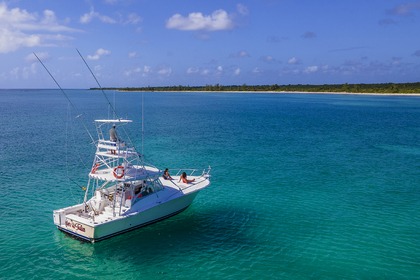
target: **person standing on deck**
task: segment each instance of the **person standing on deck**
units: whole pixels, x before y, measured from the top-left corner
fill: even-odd
[[[118,140],[118,138],[116,130],[116,126],[114,123],[113,125],[109,132],[110,136],[110,140],[114,142],[117,142]]]
[[[110,141],[115,142],[117,142],[119,140],[117,134],[116,130],[116,126],[114,123],[113,125],[109,131],[110,139]],[[116,154],[116,150],[111,150],[111,154]]]

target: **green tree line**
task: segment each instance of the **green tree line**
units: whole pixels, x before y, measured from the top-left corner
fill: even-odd
[[[416,83],[392,83],[370,84],[336,84],[314,85],[306,85],[302,84],[292,85],[280,85],[276,84],[270,85],[220,85],[220,84],[200,86],[185,86],[181,85],[175,86],[152,86],[142,87],[102,88],[108,90],[135,91],[192,91],[196,92],[205,91],[225,91],[254,92],[335,92],[358,93],[382,93],[386,94],[399,93],[420,93],[420,82]],[[97,90],[99,88],[90,88],[93,90]]]

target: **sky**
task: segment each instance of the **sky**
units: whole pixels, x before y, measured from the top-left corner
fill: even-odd
[[[117,87],[229,85],[379,83],[395,83],[420,82],[420,1],[380,0],[237,0],[18,0],[0,1],[0,89],[25,88],[53,88],[57,86],[33,54],[38,56],[62,88],[88,88],[98,86],[77,52],[81,53],[102,87]]]

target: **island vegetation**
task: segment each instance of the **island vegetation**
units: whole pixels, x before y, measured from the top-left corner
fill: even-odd
[[[185,86],[181,85],[175,86],[152,86],[142,87],[102,88],[108,90],[133,91],[188,91],[201,92],[199,91],[230,92],[303,92],[326,93],[366,93],[389,94],[420,94],[420,82],[416,83],[391,83],[369,84],[336,84],[314,85],[306,85],[302,84],[292,85],[280,85],[276,84],[270,85],[220,85],[220,84],[200,86]],[[94,90],[99,88],[90,88]]]

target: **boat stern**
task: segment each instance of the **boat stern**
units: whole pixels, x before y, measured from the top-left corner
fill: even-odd
[[[54,210],[53,213],[53,220],[55,225],[58,226],[62,224],[61,221],[63,220],[64,222],[65,218],[65,215],[63,210],[61,209],[59,210]]]
[[[84,240],[90,241],[94,241],[94,227],[87,222],[85,218],[79,217],[81,216],[74,214],[78,211],[82,209],[83,205],[81,204],[76,206],[55,210],[53,212],[53,217],[54,223],[58,229],[71,235],[77,238],[80,238]]]

